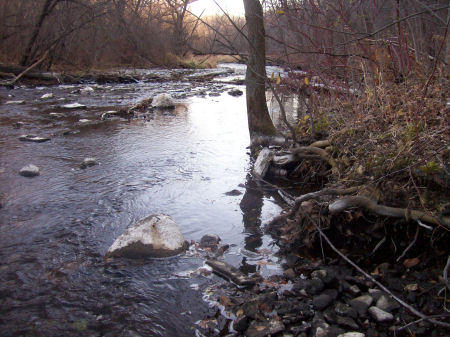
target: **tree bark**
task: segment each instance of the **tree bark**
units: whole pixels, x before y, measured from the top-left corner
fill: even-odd
[[[261,135],[275,135],[276,131],[268,111],[265,92],[266,70],[265,65],[266,61],[265,46],[265,33],[263,15],[263,10],[259,0],[243,0],[248,31],[249,54],[246,75],[246,94],[248,121],[249,129],[251,138]]]

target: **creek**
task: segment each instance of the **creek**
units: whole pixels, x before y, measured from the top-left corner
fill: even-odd
[[[134,260],[116,259],[107,262],[103,256],[116,237],[138,220],[152,213],[167,213],[178,223],[187,240],[199,241],[204,234],[213,233],[219,235],[224,243],[232,245],[224,259],[247,273],[258,270],[263,274],[280,273],[271,238],[263,233],[261,224],[280,212],[279,199],[269,188],[262,186],[251,178],[245,95],[233,97],[226,92],[237,87],[217,81],[206,83],[180,81],[101,85],[93,84],[34,87],[21,86],[13,90],[0,88],[0,335],[5,336],[27,335],[46,336],[77,335],[82,336],[195,336],[195,323],[212,309],[202,299],[202,291],[213,282],[223,282],[215,276],[182,276],[204,264],[201,258],[186,254],[164,259]],[[155,111],[140,118],[128,120],[117,118],[101,120],[100,116],[105,112],[123,107],[158,93],[168,93],[178,100],[176,109]],[[28,178],[19,175],[18,171],[27,164],[35,164],[42,171],[38,177]],[[242,253],[243,249],[258,253],[266,251],[270,263],[261,264]],[[23,142],[18,139],[22,134],[34,134],[52,138],[44,143]],[[95,157],[100,164],[83,170],[78,166],[87,157]],[[69,110],[61,107],[70,103],[79,103],[87,107]]]

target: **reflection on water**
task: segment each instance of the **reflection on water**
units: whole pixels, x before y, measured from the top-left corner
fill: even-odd
[[[234,245],[226,260],[251,272],[256,269],[238,253],[241,247],[251,250],[269,247],[271,240],[262,233],[260,224],[280,212],[277,203],[254,182],[248,173],[250,165],[247,147],[249,143],[244,96],[237,98],[226,95],[227,87],[222,84],[195,88],[189,83],[150,83],[108,86],[94,86],[94,91],[87,93],[79,90],[85,86],[62,86],[50,88],[21,88],[10,91],[0,89],[0,100],[26,100],[24,105],[0,105],[0,191],[2,207],[0,211],[0,329],[3,336],[26,335],[59,336],[63,334],[94,336],[98,335],[189,336],[194,334],[193,323],[203,317],[208,310],[197,290],[190,288],[193,283],[201,285],[212,281],[204,278],[188,279],[173,277],[178,272],[197,268],[203,261],[183,255],[167,259],[140,261],[117,260],[105,262],[103,255],[116,237],[137,220],[151,213],[161,212],[171,215],[179,225],[188,240],[199,240],[203,234],[217,233],[225,243]],[[146,96],[166,91],[180,98],[176,111],[160,111],[145,118],[129,121],[117,119],[100,121],[101,114]],[[41,176],[31,179],[18,176],[19,168],[30,163],[40,166]],[[19,142],[18,136],[31,133],[52,137],[51,141],[41,144]],[[85,157],[96,157],[100,165],[83,170],[78,167]],[[194,92],[205,91],[224,92],[218,97],[190,97]],[[87,105],[87,109],[63,110],[60,105],[75,102]],[[55,96],[46,102],[39,98],[49,91]],[[229,196],[224,193],[237,188],[243,195]],[[24,123],[20,129],[12,128],[16,122]]]

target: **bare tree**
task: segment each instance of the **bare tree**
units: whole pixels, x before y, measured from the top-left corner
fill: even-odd
[[[249,47],[249,54],[246,75],[246,94],[248,121],[250,134],[252,138],[256,135],[274,135],[276,131],[268,112],[265,93],[266,71],[265,34],[263,15],[263,10],[259,0],[244,0],[245,15],[247,23]]]

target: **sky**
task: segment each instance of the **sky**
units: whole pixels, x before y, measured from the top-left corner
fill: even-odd
[[[189,10],[195,14],[200,15],[204,9],[205,11],[203,15],[211,15],[221,13],[221,11],[218,7],[213,0],[197,0],[189,6]],[[219,5],[225,10],[226,10],[228,14],[235,16],[236,15],[244,15],[244,11],[243,0],[216,0]]]

